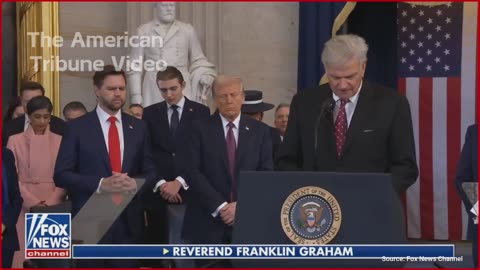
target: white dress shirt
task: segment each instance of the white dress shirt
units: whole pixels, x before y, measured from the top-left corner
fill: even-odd
[[[26,113],[23,115],[25,115],[24,130],[25,131],[26,131],[30,123],[30,119],[28,115]]]
[[[233,132],[235,139],[236,146],[238,147],[239,128],[239,124],[241,115],[240,113],[234,121],[232,121],[234,125],[233,130]],[[225,139],[226,139],[229,127],[228,126],[228,125],[230,121],[228,120],[220,114],[220,118],[221,118],[224,131]],[[220,210],[228,204],[227,202],[223,202],[211,215],[215,218],[218,214]]]
[[[102,129],[104,140],[107,150],[109,152],[108,134],[111,123],[108,119],[109,119],[111,115],[110,115],[106,112],[97,104],[96,111]],[[124,138],[122,120],[121,114],[121,110],[120,110],[114,115],[117,119],[116,122],[116,126],[118,131],[120,144],[121,162],[122,166],[123,164],[124,150]],[[101,178],[97,189],[97,193],[101,192],[100,188],[102,182],[104,178]]]
[[[233,132],[235,139],[236,146],[238,147],[239,128],[239,125],[241,114],[237,116],[237,118],[232,121],[233,125],[234,123]],[[229,127],[228,128],[228,123],[229,125],[230,121],[220,114],[221,121],[222,121],[225,138],[226,139]]]
[[[353,116],[356,106],[358,102],[359,94],[361,90],[363,82],[362,82],[356,94],[350,98],[348,103],[346,103],[345,108],[347,119],[347,128],[350,126],[351,120]],[[333,111],[333,118],[335,124],[335,122],[337,117],[340,109],[340,97],[339,97],[333,92],[332,91],[334,102],[335,100],[335,105]]]

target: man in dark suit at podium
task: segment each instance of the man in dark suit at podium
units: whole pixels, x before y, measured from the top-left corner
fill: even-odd
[[[310,90],[300,92],[293,97],[288,125],[284,140],[277,154],[276,167],[280,170],[330,171],[345,172],[368,172],[391,173],[393,186],[399,194],[407,189],[416,180],[418,173],[411,116],[408,101],[393,90],[371,84],[363,80],[366,66],[368,46],[363,38],[353,35],[339,35],[326,42],[322,54],[322,60],[329,83]]]
[[[239,178],[239,172],[243,170],[254,171],[273,170],[272,146],[269,128],[263,123],[241,114],[241,107],[245,97],[242,80],[240,78],[225,76],[218,76],[214,82],[212,92],[218,111],[208,118],[195,123],[191,140],[192,170],[187,181],[190,185],[189,196],[183,229],[184,238],[191,241],[195,244],[231,244],[232,228],[235,221],[238,182]],[[197,267],[212,266],[212,262],[207,260],[197,260]],[[216,266],[229,267],[230,263],[226,261],[220,261]]]
[[[463,188],[462,184],[466,182],[478,182],[478,123],[468,127],[465,138],[465,140],[460,159],[457,170],[456,181],[456,187],[468,213],[468,223],[467,238],[472,240],[472,253],[475,269],[478,265],[478,245],[477,241],[478,233],[478,225],[473,223],[475,215],[470,211],[473,206]]]
[[[2,141],[4,147],[6,145],[10,136],[23,132],[26,130],[30,122],[27,114],[24,115],[7,122],[4,124],[2,132]],[[23,81],[20,87],[20,94],[21,102],[25,112],[27,111],[26,106],[27,104],[32,98],[45,95],[45,90],[43,86],[39,83],[31,81]],[[50,121],[50,130],[54,133],[59,135],[63,135],[64,121],[61,119],[52,115]]]

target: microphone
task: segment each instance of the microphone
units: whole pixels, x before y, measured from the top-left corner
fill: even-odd
[[[316,120],[315,125],[314,136],[314,142],[315,158],[314,162],[315,162],[314,166],[316,167],[317,152],[318,144],[318,130],[320,122],[323,116],[332,112],[335,105],[335,101],[333,98],[329,98],[322,103],[321,108],[319,115]]]

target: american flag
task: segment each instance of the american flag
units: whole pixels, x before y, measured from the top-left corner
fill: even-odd
[[[397,16],[398,28],[398,63],[399,79],[398,84],[400,93],[406,96],[410,102],[419,170],[419,178],[415,184],[408,189],[404,197],[409,237],[414,238],[444,240],[455,240],[464,239],[466,234],[467,215],[455,188],[456,169],[467,126],[475,122],[477,10],[477,3],[465,3],[457,2],[430,5],[399,3]]]

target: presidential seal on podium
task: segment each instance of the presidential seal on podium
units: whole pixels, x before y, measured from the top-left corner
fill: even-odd
[[[334,196],[326,190],[315,186],[308,186],[297,189],[288,196],[284,202],[281,211],[281,221],[282,227],[285,233],[290,240],[297,244],[304,244],[308,245],[325,244],[329,243],[335,237],[339,230],[342,220],[341,208],[338,202]]]

